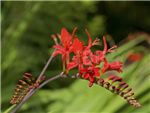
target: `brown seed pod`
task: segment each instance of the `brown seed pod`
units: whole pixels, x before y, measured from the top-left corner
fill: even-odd
[[[137,108],[142,106],[141,105],[133,96],[134,94],[131,87],[130,89],[129,86],[129,85],[123,81],[123,79],[117,76],[113,75],[112,75],[110,76],[106,79],[106,80],[102,78],[97,78],[95,83],[105,88],[110,91],[119,95],[125,99],[129,104]]]
[[[11,104],[17,104],[21,102],[28,92],[32,89],[36,88],[45,80],[45,76],[42,76],[40,80],[36,81],[36,78],[31,75],[33,74],[27,73],[26,73],[22,76],[24,77],[20,80],[19,81],[17,85],[16,86],[15,91],[10,101]]]

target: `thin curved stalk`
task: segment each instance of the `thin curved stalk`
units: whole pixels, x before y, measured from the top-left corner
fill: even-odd
[[[37,81],[40,80],[40,79],[44,74],[49,65],[53,58],[53,53],[49,58],[46,64],[40,74],[37,80]],[[54,49],[54,51],[55,51],[55,50]]]

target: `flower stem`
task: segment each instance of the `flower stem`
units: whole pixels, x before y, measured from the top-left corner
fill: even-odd
[[[11,106],[2,113],[9,113],[16,105],[16,104]]]
[[[49,58],[46,64],[40,74],[37,80],[37,81],[41,79],[41,78],[44,74],[49,65],[53,58],[53,52],[52,54]]]

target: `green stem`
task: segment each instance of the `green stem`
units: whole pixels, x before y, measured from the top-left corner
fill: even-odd
[[[10,113],[10,112],[16,105],[17,104],[10,106],[9,108],[4,111],[4,113]]]

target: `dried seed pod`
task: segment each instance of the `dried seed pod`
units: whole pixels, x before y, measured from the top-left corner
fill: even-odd
[[[33,74],[27,73],[26,73],[22,76],[24,77],[20,80],[19,81],[17,85],[16,86],[15,91],[10,101],[11,104],[17,104],[21,102],[22,100],[30,90],[36,88],[45,80],[45,76],[43,76],[37,81],[36,82],[36,78],[31,75]]]
[[[104,80],[101,78],[97,78],[97,83],[102,86],[104,85]]]
[[[110,76],[105,80],[101,78],[97,78],[95,83],[105,88],[110,91],[119,95],[125,99],[126,101],[127,99],[127,102],[133,106],[139,108],[137,107],[141,107],[141,104],[133,97],[134,93],[132,92],[132,88],[129,88],[129,85],[123,81],[123,79],[117,76],[113,75]]]
[[[108,82],[104,82],[103,88],[104,87],[107,89],[109,89],[110,85],[110,83]]]

